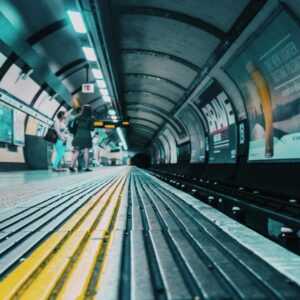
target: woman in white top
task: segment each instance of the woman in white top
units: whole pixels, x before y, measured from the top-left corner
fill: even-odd
[[[67,120],[68,115],[69,114],[62,111],[59,111],[57,115],[57,119],[56,119],[54,124],[54,128],[58,136],[57,142],[53,145],[56,149],[56,156],[54,161],[52,170],[56,172],[61,172],[66,170],[64,170],[59,168],[60,163],[66,149],[67,133],[66,118]]]

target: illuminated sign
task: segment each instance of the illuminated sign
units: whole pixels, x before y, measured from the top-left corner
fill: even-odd
[[[117,127],[113,124],[106,124],[105,123],[104,128],[113,129]]]
[[[82,93],[94,93],[94,84],[92,84],[88,83],[90,84],[82,84]]]
[[[104,127],[104,122],[102,121],[95,121],[94,124],[95,127]]]
[[[119,127],[124,127],[124,128],[129,126],[130,124],[130,122],[128,121],[124,121],[116,122],[97,120],[98,121],[94,121],[93,126],[97,128],[102,128],[113,129]]]

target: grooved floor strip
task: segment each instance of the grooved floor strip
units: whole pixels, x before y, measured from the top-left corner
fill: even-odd
[[[285,299],[296,300],[300,293],[300,288],[298,284],[283,275],[274,268],[234,239],[204,215],[207,210],[199,211],[196,205],[191,205],[191,199],[187,200],[185,194],[155,179],[145,172],[133,167],[101,179],[92,179],[77,189],[67,190],[61,195],[54,195],[35,202],[31,206],[17,207],[8,211],[8,216],[2,215],[0,222],[0,244],[5,246],[0,254],[0,272],[5,266],[1,260],[4,256],[7,263],[12,263],[14,257],[19,258],[14,248],[37,245],[35,250],[0,282],[0,299],[41,300],[45,299],[74,300],[88,299],[99,300],[142,300],[249,299]],[[47,236],[43,243],[36,242]],[[6,239],[7,234],[12,240]],[[57,209],[62,212],[56,214]],[[29,231],[36,228],[42,229]]]
[[[0,291],[1,299],[10,299],[14,298],[29,299],[45,299],[58,292],[54,289],[59,289],[58,285],[63,278],[64,273],[70,265],[74,266],[74,258],[81,258],[78,254],[78,250],[94,250],[93,246],[98,242],[98,250],[106,233],[107,224],[112,220],[105,213],[112,215],[112,211],[115,206],[111,205],[112,199],[117,199],[128,173],[127,171],[110,182],[93,197],[72,217],[60,228],[58,232],[54,232],[49,239],[33,252],[31,256],[29,257],[0,283]],[[85,247],[89,237],[91,242]],[[96,223],[99,223],[97,227],[93,228]],[[69,286],[66,283],[65,287]]]

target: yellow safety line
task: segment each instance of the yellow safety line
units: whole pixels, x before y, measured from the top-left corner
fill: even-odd
[[[105,211],[104,215],[102,215],[101,220],[91,233],[88,241],[83,249],[81,254],[74,266],[72,271],[69,273],[68,277],[64,283],[63,287],[59,294],[57,299],[63,300],[76,299],[84,299],[92,276],[97,259],[99,253],[103,244],[103,240],[106,236],[108,230],[110,226],[113,215],[118,203],[119,197],[125,183],[126,177],[124,177],[122,181],[111,197],[111,199]]]
[[[116,230],[114,229],[113,229],[110,234],[110,235],[107,246],[105,250],[105,252],[103,256],[103,262],[98,276],[97,281],[95,285],[95,291],[93,292],[97,293],[100,290],[103,276],[105,269],[106,271],[107,265],[107,255],[112,245],[112,244]],[[120,212],[119,210],[116,218],[117,219]],[[92,299],[96,299],[94,294],[94,297],[93,295]],[[121,201],[120,203],[120,207],[122,205]],[[123,194],[124,188],[124,186],[122,192]],[[122,197],[122,193],[120,196],[121,197]]]
[[[60,249],[58,249],[64,241],[66,239],[72,234],[72,230],[74,230],[84,221],[104,195],[110,188],[115,186],[118,181],[113,181],[101,190],[72,217],[60,228],[60,232],[56,232],[53,234],[40,246],[21,264],[0,283],[0,290],[1,300],[4,300],[14,298],[19,298],[19,291],[25,289],[43,269],[47,263],[55,254]]]
[[[103,201],[98,202],[91,212],[81,225],[74,231],[70,237],[63,245],[48,264],[45,267],[39,275],[33,282],[28,289],[23,292],[21,299],[26,299],[30,300],[35,299],[47,299],[52,293],[57,284],[59,283],[68,265],[72,263],[77,251],[85,244],[88,234],[96,220],[100,216],[101,212],[109,198],[107,195],[115,190],[115,186],[119,185],[121,179],[119,179],[115,185],[111,187],[103,197],[105,198],[105,202]]]

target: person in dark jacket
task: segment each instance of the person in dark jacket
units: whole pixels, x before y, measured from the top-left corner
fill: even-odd
[[[94,129],[93,124],[94,119],[92,115],[92,110],[90,105],[84,105],[82,112],[77,118],[76,123],[76,132],[73,139],[72,144],[74,148],[71,164],[69,169],[71,172],[75,172],[74,166],[81,150],[83,150],[84,154],[84,160],[85,166],[84,171],[93,171],[89,167],[89,149],[93,147],[91,133]]]

